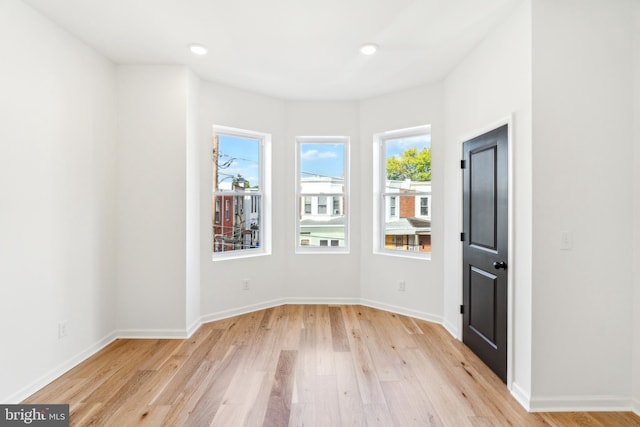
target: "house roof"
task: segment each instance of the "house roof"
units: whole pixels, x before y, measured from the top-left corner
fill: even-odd
[[[342,215],[337,217],[332,217],[328,219],[316,220],[318,219],[305,218],[300,221],[301,226],[345,226],[345,219]]]
[[[431,222],[432,221],[416,217],[410,217],[408,218],[401,218],[397,220],[388,222],[385,225],[385,235],[431,235]]]

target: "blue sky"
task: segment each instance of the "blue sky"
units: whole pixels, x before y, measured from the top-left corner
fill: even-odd
[[[306,177],[315,175],[336,177],[340,178],[344,177],[344,143],[302,143],[300,157],[302,177]]]
[[[240,175],[250,182],[250,186],[254,187],[260,184],[259,158],[260,156],[260,140],[226,135],[219,135],[219,182],[231,182],[231,176],[235,176]]]
[[[249,181],[252,187],[260,184],[259,158],[260,154],[260,142],[256,139],[225,135],[219,135],[219,182],[231,182],[231,176],[235,177],[239,174]],[[302,143],[300,157],[302,176],[318,175],[323,176],[344,177],[344,143]],[[385,154],[386,158],[398,155],[409,148],[415,147],[419,150],[431,146],[431,136],[429,134],[412,137],[385,140]]]
[[[425,134],[423,135],[394,139],[385,140],[385,158],[388,158],[396,156],[410,148],[414,147],[418,149],[418,151],[431,146],[431,134]]]

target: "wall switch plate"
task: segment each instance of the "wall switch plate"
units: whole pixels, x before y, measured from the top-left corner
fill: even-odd
[[[243,279],[242,282],[242,289],[245,290],[249,290],[250,286],[250,282],[249,279]]]
[[[398,286],[398,291],[403,292],[407,291],[406,290],[406,284],[404,280],[400,280]]]

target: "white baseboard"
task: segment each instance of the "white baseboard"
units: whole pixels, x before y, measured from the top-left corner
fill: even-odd
[[[523,408],[529,412],[531,412],[531,407],[530,400],[531,402],[530,394],[527,392],[515,382],[512,382],[510,391],[512,395],[516,400]]]
[[[200,324],[209,323],[215,321],[221,320],[240,315],[245,314],[264,309],[276,307],[283,304],[283,299],[277,299],[254,304],[212,313],[200,317]]]
[[[201,319],[197,319],[188,327],[186,332],[187,338],[189,338],[199,329],[202,324],[202,323]]]
[[[117,338],[122,339],[185,339],[190,337],[189,332],[185,329],[124,329],[115,331]]]
[[[632,404],[632,411],[639,416],[640,416],[640,399],[633,399]]]
[[[282,304],[291,304],[310,305],[323,304],[348,305],[359,305],[363,301],[359,298],[349,297],[288,297],[282,299]]]
[[[118,338],[115,333],[111,333],[86,349],[68,360],[59,365],[19,391],[5,398],[0,399],[0,402],[8,404],[17,404],[30,396],[67,372],[82,362],[95,354],[110,344]]]
[[[403,307],[384,303],[372,300],[364,299],[359,299],[359,304],[370,307],[391,312],[398,314],[407,316],[412,317],[434,323],[442,324],[442,316],[432,314],[418,310]]]
[[[455,338],[460,341],[462,340],[462,336],[457,326],[445,319],[442,323],[443,327]]]
[[[530,400],[530,407],[527,409],[531,412],[600,412],[607,411],[624,412],[632,410],[632,402],[629,397],[621,396],[561,396],[548,398],[532,397]]]
[[[427,321],[441,324],[442,316],[433,315],[425,312],[365,299],[348,297],[288,297],[286,298],[278,299],[241,307],[238,308],[209,314],[201,317],[201,323],[207,323],[264,309],[271,308],[287,304],[319,304],[354,305],[362,305],[391,312],[416,318]]]

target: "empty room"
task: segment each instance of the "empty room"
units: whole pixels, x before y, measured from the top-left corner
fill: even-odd
[[[0,323],[4,343],[0,355],[0,424],[19,425],[45,413],[71,425],[249,425],[640,426],[640,0],[276,0],[206,1],[0,0]]]

